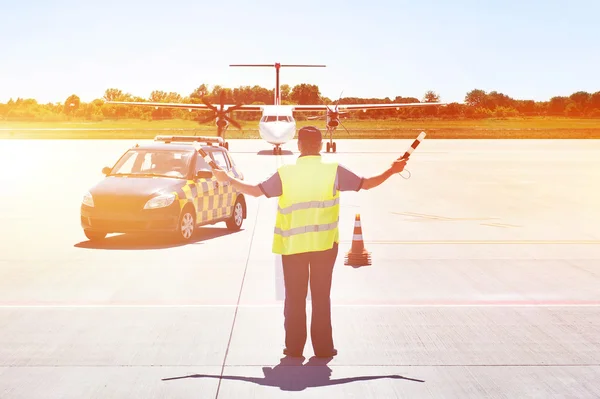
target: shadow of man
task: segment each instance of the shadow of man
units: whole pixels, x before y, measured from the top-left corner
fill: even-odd
[[[273,367],[262,367],[264,377],[253,377],[222,375],[198,374],[180,377],[166,378],[163,381],[187,378],[212,378],[237,381],[243,381],[265,386],[277,387],[285,391],[302,391],[308,388],[313,388],[327,386],[344,384],[353,382],[364,381],[388,378],[389,379],[399,379],[420,382],[425,381],[396,375],[363,376],[335,379],[331,379],[332,371],[327,365],[333,358],[323,358],[312,357],[307,363],[303,365],[304,358],[299,358],[283,357],[279,364]]]

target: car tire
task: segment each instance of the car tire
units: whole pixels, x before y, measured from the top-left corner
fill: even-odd
[[[196,223],[196,216],[192,206],[186,206],[183,210],[180,216],[177,228],[176,235],[177,239],[181,241],[190,241],[195,233]]]
[[[233,207],[231,216],[226,222],[227,228],[230,230],[240,230],[243,222],[243,206],[241,201],[239,197],[238,197]]]
[[[91,230],[84,230],[84,233],[87,238],[91,241],[96,241],[104,239],[106,237],[107,233],[99,231]]]

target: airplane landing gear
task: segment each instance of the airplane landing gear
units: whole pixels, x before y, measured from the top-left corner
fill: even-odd
[[[328,126],[327,132],[329,136],[329,141],[326,145],[326,152],[330,152],[330,149],[334,154],[336,151],[336,144],[337,143],[333,142],[333,130],[334,132],[335,128],[329,128]]]
[[[281,147],[278,146],[280,145],[278,145],[273,148],[273,154],[276,155],[282,155],[282,151]]]

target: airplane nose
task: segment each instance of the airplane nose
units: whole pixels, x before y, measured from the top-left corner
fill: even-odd
[[[283,121],[274,121],[267,123],[261,123],[260,126],[264,136],[268,141],[274,143],[283,144],[294,138],[296,131],[295,124]]]

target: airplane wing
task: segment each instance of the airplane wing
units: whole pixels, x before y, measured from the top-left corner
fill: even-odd
[[[445,103],[440,103],[427,102],[423,103],[399,103],[365,104],[338,104],[338,111],[344,111],[361,110],[365,111],[371,109],[389,109],[394,108],[398,109],[402,107],[419,107],[436,105],[441,106],[448,105]],[[299,111],[326,111],[328,106],[332,112],[335,108],[334,103],[329,105],[293,105],[294,110]]]
[[[112,101],[106,101],[107,104],[129,105],[138,106],[171,108],[188,109],[190,110],[195,109],[204,109],[209,110],[211,109],[202,103],[198,104],[184,103],[170,103],[148,102],[134,102]],[[226,110],[232,107],[236,107],[234,111],[262,111],[262,105],[243,105],[237,106],[234,104],[224,104],[224,109]],[[212,104],[215,108],[219,109],[221,104]]]

